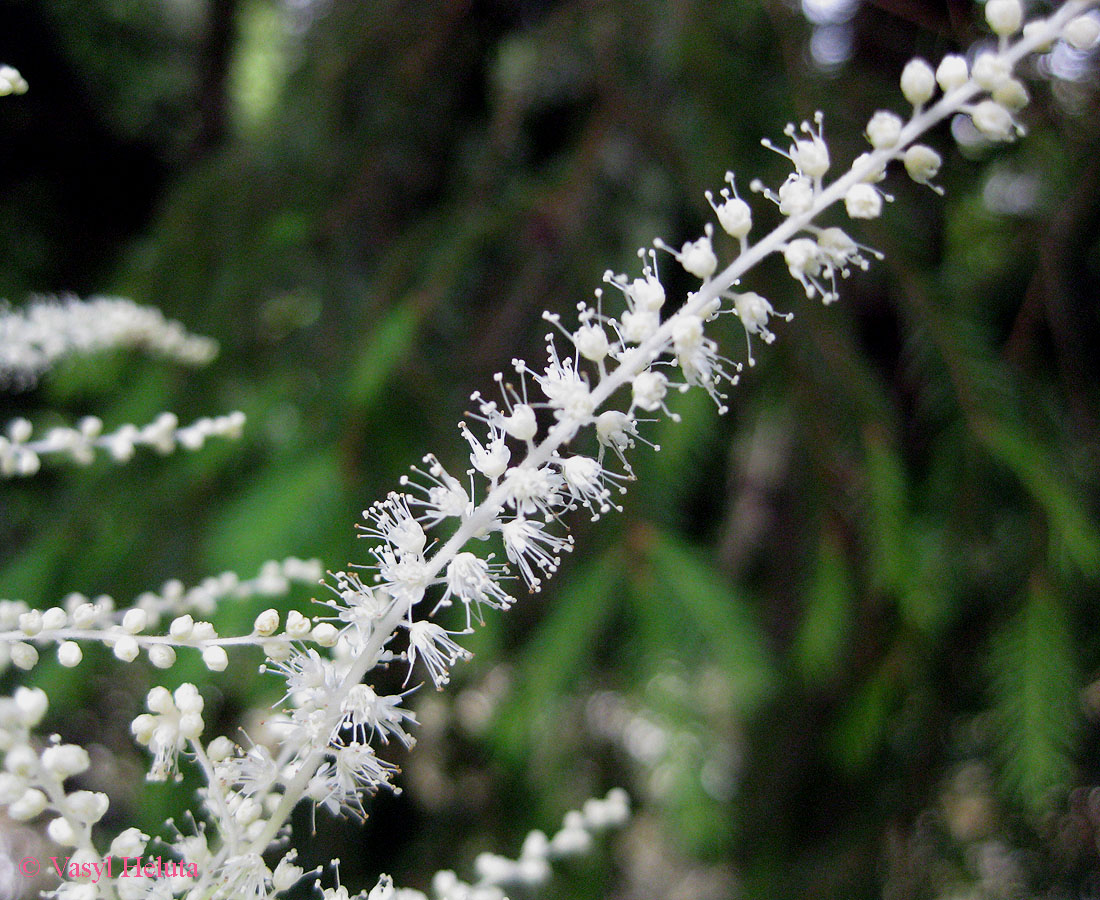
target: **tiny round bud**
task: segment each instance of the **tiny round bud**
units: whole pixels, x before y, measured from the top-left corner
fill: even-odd
[[[39,766],[39,758],[33,749],[25,744],[19,744],[10,750],[6,755],[4,761],[4,767],[13,774],[22,778],[30,778],[38,772]]]
[[[312,625],[310,620],[301,613],[296,610],[292,610],[288,614],[286,622],[286,633],[293,638],[303,638],[310,633]]]
[[[41,626],[43,631],[55,631],[65,627],[68,620],[68,615],[65,610],[59,607],[51,607],[44,611],[42,615]]]
[[[151,645],[148,649],[148,656],[151,664],[155,667],[161,669],[167,669],[174,665],[176,660],[176,652],[171,646],[160,643]]]
[[[156,717],[147,713],[144,713],[137,716],[131,723],[131,732],[139,743],[143,745],[148,745],[152,739],[157,727],[157,721]]]
[[[291,646],[289,642],[278,640],[271,640],[263,643],[262,648],[265,655],[271,662],[280,662],[284,661],[290,657],[292,652]]]
[[[1100,34],[1100,24],[1094,16],[1088,15],[1082,15],[1070,21],[1066,26],[1064,32],[1065,40],[1075,49],[1084,51],[1092,48]]]
[[[21,686],[15,690],[13,697],[15,701],[21,723],[27,727],[34,727],[42,720],[48,708],[48,698],[44,690],[40,688],[32,688]],[[35,657],[37,660],[37,654],[35,650]]]
[[[140,650],[139,644],[133,636],[129,635],[123,635],[116,640],[113,649],[113,653],[115,657],[124,662],[131,662],[135,660],[139,654]]]
[[[965,85],[969,79],[969,73],[967,61],[964,57],[957,55],[947,55],[941,61],[936,72],[936,78],[941,88],[945,93]]]
[[[161,714],[165,714],[176,711],[176,707],[171,694],[167,688],[157,685],[150,689],[146,697],[146,706],[152,712]]]
[[[41,759],[42,767],[61,780],[86,771],[90,766],[90,759],[88,753],[81,746],[70,744],[62,744],[48,747],[42,751]]]
[[[137,634],[143,631],[146,627],[148,623],[148,614],[145,609],[137,608],[131,608],[123,615],[122,625],[123,629],[131,634]]]
[[[907,100],[915,107],[923,106],[933,95],[936,88],[936,80],[934,71],[926,61],[916,57],[908,63],[903,70],[900,82],[902,91]]]
[[[193,683],[185,682],[176,689],[173,695],[175,705],[181,713],[200,712],[204,709],[204,700],[198,689]]]
[[[63,817],[59,817],[50,821],[47,827],[47,833],[51,840],[62,846],[75,846],[81,841],[76,831],[73,827],[69,820]]]
[[[847,213],[853,219],[875,219],[881,214],[882,204],[882,197],[878,190],[871,185],[863,183],[854,185],[846,194],[844,200]]]
[[[15,443],[24,443],[30,440],[33,432],[33,428],[30,422],[26,419],[21,417],[13,420],[9,425],[9,433],[11,440]]]
[[[39,634],[42,629],[42,613],[38,610],[31,610],[20,615],[18,619],[19,627],[23,634],[29,637],[33,637]]]
[[[132,858],[142,855],[150,836],[143,833],[138,829],[131,827],[120,833],[112,842],[110,846],[110,855],[117,858],[123,858],[128,857]]]
[[[985,100],[974,107],[971,114],[974,125],[984,136],[994,140],[1008,140],[1012,135],[1014,123],[1011,115],[1003,106],[992,100]]]
[[[876,150],[889,149],[897,145],[903,126],[901,119],[893,113],[886,111],[877,111],[868,122],[866,133],[867,139]]]
[[[79,645],[73,641],[63,641],[58,648],[58,660],[61,665],[66,668],[73,668],[79,665],[83,657],[82,651]]]
[[[195,621],[189,640],[199,643],[210,641],[216,639],[218,635],[212,623],[208,621]]]
[[[1014,78],[1009,78],[998,86],[992,93],[992,99],[996,102],[1012,112],[1018,112],[1025,108],[1030,98],[1024,85],[1018,80]]]
[[[37,664],[39,657],[37,649],[33,646],[24,642],[20,642],[13,645],[10,652],[12,663],[17,667],[24,670],[30,670]]]
[[[197,713],[188,713],[180,717],[179,730],[180,735],[186,739],[191,740],[197,740],[201,735],[204,725],[202,717]]]
[[[71,815],[79,821],[85,824],[93,824],[99,821],[107,811],[109,807],[109,801],[107,795],[103,793],[85,790],[79,790],[68,795],[66,803]]]
[[[191,615],[185,614],[174,619],[169,628],[170,635],[177,640],[185,640],[189,639],[194,627],[194,621]]]
[[[236,746],[232,740],[225,736],[219,736],[211,740],[207,748],[207,753],[212,762],[216,763],[234,757]]]
[[[31,788],[24,792],[22,796],[8,807],[8,813],[11,818],[17,821],[28,821],[35,818],[44,811],[48,803],[46,795],[37,789]]]
[[[267,637],[275,633],[279,626],[280,617],[278,611],[274,609],[268,609],[258,615],[254,624],[254,632],[259,636]]]
[[[979,86],[987,91],[992,91],[1011,77],[1012,69],[1008,62],[998,54],[987,52],[978,55],[973,65],[972,76]]]
[[[202,658],[205,665],[212,671],[219,672],[224,671],[228,666],[228,656],[226,650],[221,645],[211,645],[204,649],[202,653]]]
[[[335,626],[327,622],[323,622],[314,627],[313,632],[313,638],[315,642],[324,647],[331,647],[335,645],[339,636],[339,631]]]
[[[1048,52],[1052,47],[1055,34],[1046,20],[1039,19],[1028,22],[1023,27],[1023,34],[1025,39],[1039,41],[1034,52],[1041,53]]]
[[[920,144],[914,144],[907,149],[904,159],[905,167],[912,180],[920,184],[928,184],[938,173],[942,162],[941,155],[931,148]]]
[[[1000,37],[1009,37],[1016,33],[1021,27],[1023,16],[1023,10],[1019,0],[987,0],[985,7],[985,13],[986,19],[992,31]]]
[[[86,629],[92,627],[98,618],[99,612],[93,603],[81,602],[74,605],[72,612],[72,620],[75,627],[79,629]]]

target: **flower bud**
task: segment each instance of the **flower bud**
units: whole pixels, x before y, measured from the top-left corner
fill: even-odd
[[[907,100],[916,108],[928,102],[934,94],[936,87],[936,80],[934,71],[928,63],[922,59],[916,58],[907,63],[903,70],[900,81],[902,91]]]
[[[936,78],[941,88],[945,93],[960,87],[967,83],[969,76],[968,64],[964,57],[957,55],[947,55],[941,61],[936,72]]]
[[[1009,37],[1020,30],[1023,18],[1023,10],[1019,0],[987,0],[985,7],[985,17],[992,31],[1000,37]]]

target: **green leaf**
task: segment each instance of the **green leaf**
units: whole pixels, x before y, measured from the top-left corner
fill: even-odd
[[[372,406],[395,368],[415,342],[421,318],[421,312],[414,298],[409,298],[393,307],[373,330],[348,378],[347,387],[347,397],[358,409]]]
[[[858,688],[839,718],[830,737],[829,746],[833,756],[845,767],[852,771],[862,768],[874,757],[881,747],[892,715],[896,709],[900,698],[900,685],[892,658],[887,658]]]
[[[868,517],[872,572],[877,586],[881,589],[893,592],[902,592],[910,565],[907,536],[907,486],[902,462],[883,435],[869,432],[866,442],[866,468],[869,496],[869,513]]]
[[[616,550],[600,556],[576,573],[561,588],[552,608],[523,654],[515,676],[516,692],[500,709],[492,728],[491,737],[500,752],[514,761],[523,759],[546,707],[572,684],[578,674],[590,668],[587,660],[606,622],[616,609],[615,601],[623,578],[621,561]]]
[[[1005,785],[1036,815],[1049,808],[1052,792],[1066,789],[1072,774],[1071,753],[1076,743],[1079,722],[1077,700],[1079,681],[1069,625],[1063,604],[1050,587],[1035,581],[1019,615],[996,636],[991,657],[996,719],[1000,734]]]
[[[693,625],[701,646],[710,652],[717,663],[723,667],[729,680],[736,706],[750,713],[770,696],[776,685],[776,667],[761,627],[747,604],[733,593],[725,578],[708,563],[698,558],[690,548],[669,534],[657,531],[650,546],[651,560],[658,580],[668,593],[667,616],[682,616]]]
[[[806,680],[820,682],[835,673],[851,632],[853,607],[853,589],[850,576],[838,538],[833,532],[826,530],[823,534],[817,560],[806,590],[805,614],[794,642],[793,652],[797,667]]]
[[[1100,575],[1100,536],[1078,498],[1068,489],[1066,480],[1058,474],[1064,469],[1049,450],[1009,425],[989,421],[977,432],[990,453],[1017,476],[1028,491],[1047,514],[1052,533],[1052,556],[1055,563],[1063,553],[1085,574],[1092,576]]]
[[[226,501],[220,513],[211,523],[205,543],[204,560],[209,571],[229,570],[246,573],[256,571],[264,561],[294,555],[306,556],[331,545],[333,527],[346,528],[334,511],[342,508],[337,454],[331,449],[310,459],[296,458],[265,469],[239,497]]]

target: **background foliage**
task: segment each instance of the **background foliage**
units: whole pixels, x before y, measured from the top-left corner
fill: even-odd
[[[556,895],[649,898],[1083,895],[1098,890],[1100,647],[1094,623],[1100,569],[1097,312],[1100,277],[1100,126],[1094,60],[1062,52],[1041,62],[1025,142],[993,150],[939,135],[947,199],[893,178],[896,203],[856,237],[886,253],[886,262],[853,279],[830,310],[806,302],[774,263],[746,283],[797,316],[739,387],[729,416],[719,421],[706,398],[679,397],[683,422],[653,425],[660,454],[641,453],[624,514],[577,526],[580,550],[549,590],[488,621],[453,692],[416,695],[423,741],[403,763],[405,794],[377,801],[364,831],[321,818],[311,854],[325,860],[337,845],[348,884],[367,882],[382,867],[416,887],[436,868],[467,865],[477,850],[515,848],[528,827],[551,827],[568,806],[615,783],[630,789],[640,814],[612,851],[556,881]],[[0,59],[19,67],[32,87],[0,114],[0,295],[20,303],[33,292],[119,293],[153,305],[222,343],[220,360],[201,374],[120,354],[74,362],[3,404],[2,417],[100,414],[109,426],[173,409],[182,419],[240,408],[250,419],[244,443],[168,460],[148,456],[126,467],[56,468],[32,481],[2,486],[0,594],[47,605],[75,590],[128,598],[173,576],[189,583],[227,568],[249,576],[265,558],[316,555],[332,568],[357,559],[354,520],[428,449],[453,468],[465,459],[454,427],[468,397],[513,357],[538,354],[544,308],[567,314],[607,269],[629,270],[636,246],[694,235],[708,212],[701,197],[727,170],[775,181],[785,167],[757,141],[822,108],[834,160],[861,153],[862,125],[876,108],[901,106],[895,75],[914,50],[932,60],[979,37],[981,9],[962,2],[721,0],[385,0],[371,3],[316,0],[1,0]],[[104,665],[78,681],[43,665],[38,674],[55,687],[55,729],[119,755],[106,777],[115,796],[135,792],[128,728],[149,673]],[[244,658],[222,677],[205,677],[226,727],[277,692]],[[149,828],[182,805],[167,791],[131,807]],[[728,329],[725,353],[743,359],[740,335]],[[223,629],[256,613],[227,609]]]

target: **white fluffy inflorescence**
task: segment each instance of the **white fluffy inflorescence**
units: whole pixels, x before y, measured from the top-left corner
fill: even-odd
[[[81,465],[90,464],[95,458],[97,449],[104,451],[116,462],[128,462],[138,447],[147,446],[161,454],[169,454],[180,448],[194,451],[202,448],[208,438],[219,437],[235,440],[241,437],[245,420],[243,412],[235,411],[226,415],[199,418],[187,426],[181,426],[175,413],[165,412],[144,426],[126,424],[109,433],[103,432],[103,422],[96,416],[86,416],[74,427],[55,426],[49,429],[42,438],[33,439],[33,426],[27,419],[19,418],[8,423],[7,434],[0,434],[0,477],[31,476],[39,471],[43,457],[52,456],[67,458]]]
[[[8,65],[0,65],[0,96],[16,95],[26,93],[28,85],[18,70]]]
[[[289,614],[280,640],[278,613],[265,611],[245,639],[219,638],[210,623],[176,607],[165,636],[142,637],[160,603],[139,604],[95,633],[124,661],[146,649],[153,663],[177,646],[195,646],[210,669],[225,668],[227,648],[238,642],[264,646],[267,670],[286,680],[285,703],[267,722],[266,740],[203,739],[202,696],[193,685],[150,691],[147,711],[134,721],[134,735],[153,752],[152,778],[176,773],[181,757],[193,758],[206,777],[202,810],[211,825],[171,842],[173,855],[198,867],[199,878],[185,887],[199,897],[267,897],[308,876],[287,852],[273,866],[269,850],[285,846],[290,814],[302,799],[332,810],[363,816],[363,796],[392,785],[397,770],[377,752],[392,740],[411,747],[416,720],[402,693],[386,695],[364,680],[377,667],[392,666],[441,688],[468,653],[458,641],[488,609],[506,609],[524,589],[537,592],[574,546],[563,519],[583,507],[593,519],[615,508],[614,498],[634,476],[626,456],[656,413],[670,415],[669,394],[701,386],[721,409],[743,366],[723,356],[709,330],[724,313],[735,315],[747,335],[772,343],[778,315],[767,298],[740,282],[761,260],[778,255],[806,295],[828,304],[838,300],[837,282],[878,255],[858,245],[841,227],[816,224],[823,211],[840,206],[852,220],[876,218],[890,199],[878,186],[891,163],[900,163],[913,181],[929,185],[940,169],[941,155],[916,141],[937,123],[964,112],[990,140],[1007,140],[1022,132],[1016,119],[1027,94],[1012,74],[1020,59],[1062,37],[1077,44],[1095,40],[1088,0],[1070,0],[1049,18],[1024,28],[1019,0],[988,0],[985,14],[999,42],[969,63],[961,56],[946,57],[937,68],[915,59],[901,75],[901,91],[912,108],[908,115],[879,110],[864,129],[870,148],[830,183],[834,162],[821,117],[786,129],[787,149],[764,142],[789,160],[793,170],[775,190],[755,180],[750,187],[777,205],[782,224],[752,244],[753,212],[733,186],[706,196],[718,222],[676,249],[660,241],[640,252],[641,270],[633,276],[608,272],[604,279],[624,298],[620,314],[610,313],[599,289],[594,304],[580,303],[575,329],[551,314],[545,364],[533,366],[518,360],[497,378],[499,399],[473,394],[474,408],[458,430],[469,449],[468,464],[448,469],[432,454],[401,481],[401,489],[364,511],[360,532],[370,545],[363,564],[331,576],[323,615]],[[442,872],[432,888],[439,900],[497,900],[504,884],[537,885],[545,879],[548,860],[584,850],[593,832],[626,817],[625,795],[617,791],[570,814],[553,838],[534,832],[516,861],[486,854],[477,861],[478,880],[470,885]],[[35,694],[11,700],[6,780],[0,798],[19,819],[53,808],[66,820],[57,835],[90,849],[90,825],[99,801],[63,802],[55,783],[50,794],[25,729],[42,717]],[[62,663],[76,665],[85,626],[99,616],[82,603],[70,608],[8,610],[11,659],[17,666],[33,665],[39,644],[56,642]],[[665,252],[699,283],[673,313],[661,280],[657,250]],[[396,888],[384,875],[364,900],[420,900],[424,895]],[[717,241],[732,243],[733,262],[719,266]],[[349,898],[345,887],[325,889],[325,898]]]
[[[31,386],[41,373],[66,356],[117,347],[141,349],[159,354],[189,365],[206,365],[217,353],[217,344],[212,339],[191,334],[179,323],[168,319],[156,308],[137,305],[126,298],[96,297],[83,301],[71,296],[59,299],[48,298],[36,301],[23,308],[12,308],[0,301],[0,387],[21,388]]]

